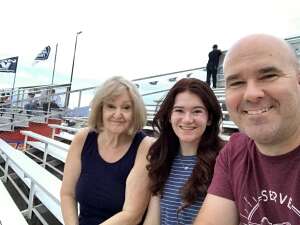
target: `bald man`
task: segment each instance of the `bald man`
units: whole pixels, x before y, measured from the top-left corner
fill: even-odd
[[[213,179],[203,206],[195,222],[196,225],[286,225],[300,225],[300,67],[294,52],[286,42],[272,36],[260,34],[245,37],[238,41],[227,53],[224,63],[224,71],[226,87],[226,104],[231,118],[242,132],[232,135],[229,142],[220,153],[217,159]]]

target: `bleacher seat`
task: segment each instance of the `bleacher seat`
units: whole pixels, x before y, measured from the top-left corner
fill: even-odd
[[[63,220],[60,207],[60,194],[61,180],[60,180],[35,162],[27,156],[22,152],[15,149],[0,138],[0,150],[2,158],[6,161],[5,170],[6,168],[6,173],[4,177],[8,176],[8,167],[11,167],[22,181],[27,185],[30,190],[28,201],[28,215],[30,219],[32,213],[33,207],[33,196],[36,196],[47,209],[63,224]]]
[[[12,198],[2,182],[0,180],[0,194],[1,198],[0,203],[0,224],[3,225],[28,225],[28,224]]]
[[[21,131],[21,135],[22,133],[25,137],[24,146],[25,149],[27,144],[43,152],[44,152],[43,161],[43,165],[45,165],[46,161],[47,154],[48,154],[55,158],[61,160],[59,161],[65,162],[69,148],[69,145],[53,139],[44,136],[31,131]],[[28,141],[28,137],[30,137],[35,139],[38,141]]]

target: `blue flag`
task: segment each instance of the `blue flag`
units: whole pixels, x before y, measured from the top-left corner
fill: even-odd
[[[18,57],[10,57],[12,58],[2,59],[0,61],[0,72],[15,73],[16,73],[17,65],[18,61]]]
[[[50,54],[51,47],[50,46],[46,46],[36,57],[35,60],[47,60]]]

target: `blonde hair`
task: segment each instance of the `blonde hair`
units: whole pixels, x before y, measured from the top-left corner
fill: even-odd
[[[91,103],[91,111],[89,115],[88,122],[88,126],[93,129],[99,132],[103,129],[103,103],[111,100],[119,96],[125,92],[123,91],[128,91],[132,101],[133,107],[132,113],[133,113],[132,123],[128,131],[128,135],[134,135],[138,130],[142,129],[145,124],[146,120],[146,109],[144,105],[143,100],[138,91],[136,86],[131,82],[120,76],[114,76],[103,83],[98,89]]]

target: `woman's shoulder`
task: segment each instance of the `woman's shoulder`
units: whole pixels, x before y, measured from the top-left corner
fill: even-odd
[[[150,147],[156,140],[154,137],[148,136],[144,134],[143,139],[141,141],[139,146],[139,150],[143,151],[148,152],[148,151]]]
[[[155,140],[154,138],[146,134],[143,130],[140,130],[136,132],[135,137],[136,138],[141,140],[141,144],[143,142],[147,143],[151,142],[152,144],[153,140]]]
[[[143,140],[143,142],[144,140],[146,144],[152,145],[156,140],[156,138],[149,136],[145,136]]]
[[[75,135],[73,139],[73,142],[82,143],[86,140],[87,136],[91,133],[95,133],[96,135],[96,131],[88,127],[84,127],[86,128],[81,128]]]

